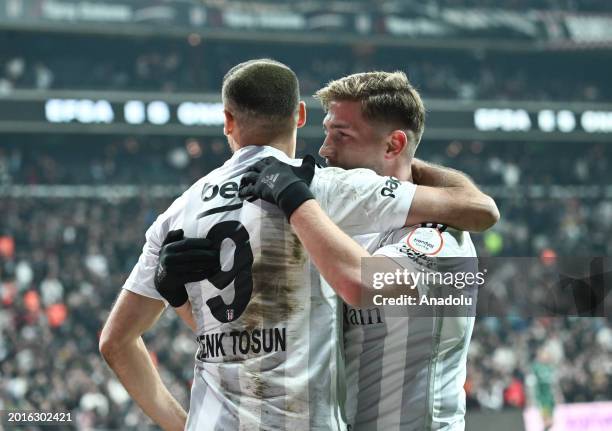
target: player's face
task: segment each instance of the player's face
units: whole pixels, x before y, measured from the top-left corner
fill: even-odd
[[[334,101],[330,103],[328,112],[323,122],[326,137],[319,151],[319,155],[325,158],[328,165],[346,169],[359,168],[368,168],[380,173],[384,168],[385,141],[384,136],[370,123],[362,115],[360,102],[354,101]]]

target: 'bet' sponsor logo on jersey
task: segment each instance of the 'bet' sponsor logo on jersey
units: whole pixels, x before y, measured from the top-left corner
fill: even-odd
[[[202,201],[207,202],[213,199],[218,196],[225,199],[231,199],[237,197],[239,186],[238,182],[232,181],[228,181],[220,186],[216,184],[204,183],[201,194]]]
[[[390,176],[386,182],[385,181],[385,185],[381,190],[381,195],[387,197],[395,198],[395,196],[394,191],[399,187],[400,183],[400,182],[397,178]]]

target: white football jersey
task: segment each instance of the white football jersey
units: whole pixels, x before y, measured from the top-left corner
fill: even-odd
[[[188,284],[187,289],[197,327],[198,350],[187,426],[188,430],[339,430],[345,428],[338,409],[339,367],[341,320],[339,301],[333,291],[321,278],[281,211],[275,206],[263,201],[241,201],[237,196],[240,179],[248,167],[258,160],[271,155],[298,166],[302,161],[292,160],[275,148],[250,146],[239,150],[222,166],[201,179],[172,204],[156,221],[147,232],[142,255],[124,287],[137,293],[160,299],[152,283],[161,245],[168,231],[183,228],[187,237],[207,237],[221,242],[221,272],[202,282]],[[337,224],[350,234],[386,231],[403,226],[414,194],[415,186],[363,169],[347,171],[336,168],[317,169],[310,188],[321,206]]]
[[[444,315],[444,307],[438,307],[427,317],[409,317],[386,316],[383,307],[357,309],[343,304],[345,370],[347,387],[345,414],[349,431],[389,431],[464,430],[466,365],[468,348],[474,324],[474,309],[470,307],[464,315]],[[441,224],[404,228],[388,234],[362,236],[354,238],[375,255],[408,258],[397,262],[414,271],[441,271],[438,258],[444,258],[444,267],[449,267],[456,271],[477,272],[476,251],[468,233],[449,229]],[[427,286],[418,286],[420,294],[426,293]],[[468,294],[473,297],[475,307],[476,293],[474,289]]]

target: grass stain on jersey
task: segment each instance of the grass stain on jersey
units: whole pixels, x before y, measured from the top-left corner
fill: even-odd
[[[275,326],[287,321],[291,315],[303,307],[299,297],[304,281],[304,264],[306,260],[306,253],[299,240],[284,219],[279,217],[267,217],[261,219],[261,245],[260,252],[255,253],[252,270],[253,278],[253,292],[251,300],[242,317],[246,329]]]
[[[261,375],[254,375],[253,377],[254,387],[252,388],[253,392],[253,393],[256,398],[263,399],[266,394],[267,385],[265,381],[259,376]]]

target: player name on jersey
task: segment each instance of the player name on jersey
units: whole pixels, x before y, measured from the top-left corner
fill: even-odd
[[[200,335],[197,340],[199,345],[197,356],[198,361],[213,358],[224,357],[228,355],[246,355],[252,353],[256,354],[262,352],[268,353],[286,350],[286,328],[272,328],[266,329],[263,328],[250,330],[212,333]]]

